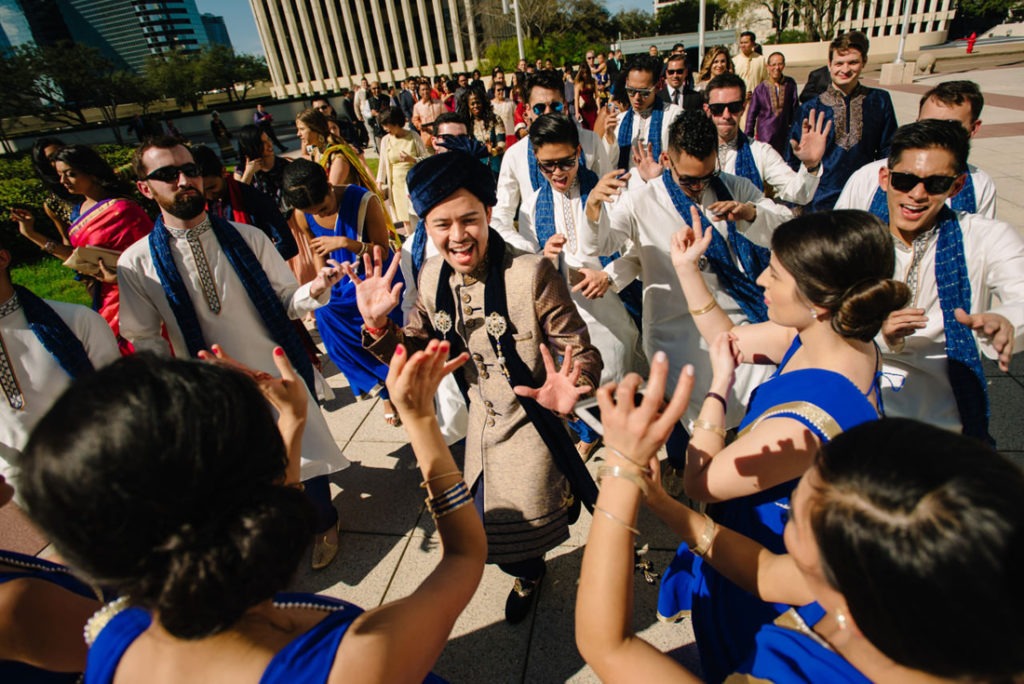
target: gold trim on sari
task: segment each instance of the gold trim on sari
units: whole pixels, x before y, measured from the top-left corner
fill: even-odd
[[[741,437],[756,428],[764,420],[775,417],[790,417],[794,414],[808,421],[824,435],[828,440],[832,440],[843,431],[838,422],[828,413],[816,405],[805,401],[795,401],[776,405],[768,409],[759,416],[739,433]]]

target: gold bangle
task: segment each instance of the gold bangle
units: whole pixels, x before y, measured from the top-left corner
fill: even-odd
[[[705,513],[704,515],[705,521],[705,525],[697,544],[691,547],[691,551],[696,555],[704,559],[710,551],[717,535],[717,525],[713,519]]]
[[[725,439],[727,434],[726,430],[722,427],[713,424],[708,421],[701,419],[695,419],[692,424],[694,429],[701,429],[712,432],[718,435],[723,439]]]
[[[636,485],[640,489],[642,496],[646,499],[648,495],[648,485],[640,475],[627,469],[622,466],[606,466],[600,466],[598,470],[597,481],[599,486],[604,478],[609,477],[623,479],[628,481]]]
[[[594,504],[594,510],[601,513],[611,520],[624,527],[635,535],[639,536],[640,534],[638,529],[628,524],[624,521],[603,508]]]
[[[429,483],[442,479],[446,477],[457,475],[461,476],[462,474],[460,471],[456,470],[445,473],[431,477],[422,481],[419,486],[423,489],[427,489]]]
[[[615,448],[606,443],[605,446],[614,455],[626,461],[637,468],[644,474],[650,476],[652,472],[648,466],[636,462]]]
[[[713,297],[711,301],[705,306],[699,309],[690,309],[688,310],[691,316],[697,316],[702,315],[709,312],[718,306],[717,300]]]

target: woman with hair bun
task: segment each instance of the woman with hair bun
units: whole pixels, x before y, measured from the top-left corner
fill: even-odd
[[[895,258],[886,226],[865,211],[845,211],[804,215],[779,226],[773,234],[770,264],[757,281],[764,291],[769,321],[736,327],[716,303],[702,276],[703,254],[711,245],[712,232],[703,230],[695,209],[692,226],[674,235],[671,255],[691,316],[710,348],[713,379],[698,418],[694,423],[682,478],[687,496],[708,504],[708,513],[716,522],[748,535],[778,554],[783,552],[782,534],[790,495],[798,480],[811,464],[819,446],[855,425],[877,419],[883,412],[879,391],[882,358],[873,340],[889,313],[902,307],[910,294],[906,285],[892,279]],[[659,615],[671,621],[691,610],[705,678],[716,683],[733,671],[749,650],[757,629],[777,616],[781,608],[757,600],[711,569],[684,543],[664,577],[659,598]],[[779,369],[753,392],[736,439],[727,444],[724,426],[726,402],[738,363],[772,363]]]
[[[279,347],[273,353],[281,378],[241,368],[217,349],[218,363],[160,359],[148,354],[125,358],[72,385],[39,424],[23,454],[22,491],[30,514],[72,567],[97,584],[114,590],[123,597],[99,610],[85,629],[91,643],[85,680],[102,684],[117,681],[411,682],[424,680],[446,642],[449,632],[479,583],[487,550],[483,530],[464,481],[441,436],[433,410],[433,395],[442,377],[467,361],[466,354],[448,362],[449,343],[435,341],[411,358],[400,348],[391,364],[387,382],[405,418],[444,551],[437,568],[411,595],[366,612],[346,602],[310,594],[282,594],[307,547],[315,515],[299,484],[299,451],[306,408],[305,387]],[[278,411],[277,427],[268,400]]]

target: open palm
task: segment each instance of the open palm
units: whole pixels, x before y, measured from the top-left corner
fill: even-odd
[[[345,263],[340,266],[355,285],[357,305],[366,325],[370,327],[379,328],[386,326],[388,314],[399,305],[402,283],[392,284],[399,265],[399,258],[394,258],[387,271],[382,273],[383,267],[383,254],[380,246],[374,246],[372,257],[368,254],[363,256],[366,275],[365,279],[360,277],[351,263]]]
[[[577,383],[581,374],[581,368],[573,364],[573,351],[571,346],[567,346],[561,369],[556,369],[554,361],[546,344],[540,344],[540,352],[545,366],[546,376],[543,385],[537,389],[522,385],[517,385],[513,389],[517,395],[534,399],[540,405],[558,414],[567,414],[572,411],[579,397],[590,391],[591,387],[587,385],[578,386]]]

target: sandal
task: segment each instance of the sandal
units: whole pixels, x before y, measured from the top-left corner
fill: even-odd
[[[393,404],[390,400],[384,400],[384,407],[385,411],[384,416],[385,422],[389,425],[396,428],[402,426],[402,421]]]
[[[326,568],[337,557],[340,545],[340,519],[335,526],[323,533],[316,536],[312,550],[311,561],[311,566],[313,570],[320,570]],[[332,536],[333,531],[334,541],[330,541],[329,537]]]
[[[601,444],[602,440],[601,436],[599,436],[592,442],[586,442],[582,440],[578,441],[576,445],[576,448],[584,463],[588,462],[592,457]]]

